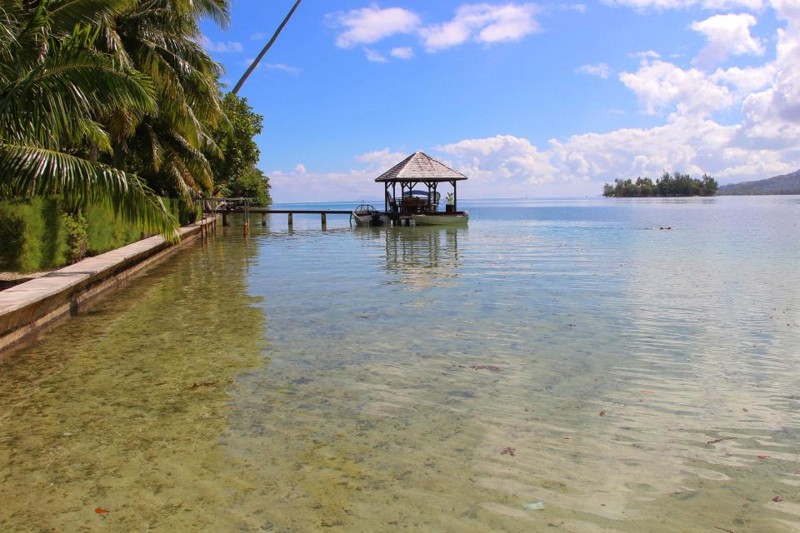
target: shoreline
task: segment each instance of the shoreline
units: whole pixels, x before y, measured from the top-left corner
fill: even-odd
[[[97,298],[110,294],[148,267],[158,262],[200,237],[204,237],[216,228],[217,217],[210,217],[180,228],[181,242],[171,246],[160,236],[150,237],[100,255],[84,259],[61,269],[48,272],[17,274],[17,279],[31,278],[0,291],[0,358],[30,341],[47,328],[86,309]],[[13,273],[3,273],[3,278],[8,277],[11,282],[15,281]]]

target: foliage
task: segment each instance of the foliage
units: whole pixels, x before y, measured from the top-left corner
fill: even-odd
[[[222,107],[227,118],[227,123],[215,129],[213,134],[217,144],[221,150],[224,159],[213,156],[209,157],[215,178],[215,192],[222,196],[244,197],[253,198],[253,205],[268,207],[271,203],[269,178],[256,167],[261,152],[253,138],[262,131],[263,117],[255,113],[245,99],[229,92],[223,99]]]
[[[101,21],[109,20],[131,6],[131,0],[21,2],[17,0],[0,0],[0,187],[5,195],[20,198],[61,196],[70,209],[79,209],[91,203],[105,203],[113,207],[124,219],[139,222],[173,240],[176,224],[158,197],[135,175],[114,167],[92,155],[112,154],[111,128],[97,119],[122,108],[134,116],[153,112],[157,106],[150,79],[112,55],[98,50]]]
[[[57,200],[37,198],[29,201],[0,201],[0,241],[3,245],[0,249],[0,268],[20,272],[29,272],[51,268],[65,264],[66,244],[66,231],[60,215]]]
[[[703,196],[712,196],[717,192],[718,184],[716,180],[705,173],[700,179],[693,179],[687,174],[676,172],[672,175],[666,172],[654,183],[649,177],[637,178],[635,182],[630,179],[616,179],[613,185],[605,184],[603,191],[603,197],[651,197],[655,196],[668,197]]]
[[[66,231],[66,258],[68,263],[74,263],[82,259],[86,254],[88,250],[88,223],[85,217],[79,212],[72,214],[65,213],[61,215],[63,220]]]
[[[255,206],[269,206],[272,201],[270,195],[270,186],[268,177],[262,171],[255,167],[250,167],[250,169],[240,176],[230,187],[230,195],[234,197],[245,197],[253,199],[251,204]]]
[[[220,105],[218,78],[222,69],[203,49],[200,43],[199,19],[206,15],[225,25],[229,18],[227,0],[152,0],[147,2],[129,2],[129,7],[102,23],[104,51],[112,55],[122,64],[128,65],[147,76],[153,85],[157,108],[141,114],[122,107],[105,117],[109,125],[117,164],[137,170],[159,194],[181,197],[188,208],[195,196],[211,193],[214,181],[206,153],[221,155],[210,133],[224,118]]]
[[[85,211],[87,247],[86,255],[93,256],[131,243],[141,239],[144,235],[140,226],[124,222],[115,215],[113,211],[104,206],[91,206]]]
[[[229,93],[224,96],[222,103],[222,108],[227,118],[227,124],[220,125],[213,132],[214,139],[224,158],[212,156],[210,158],[212,171],[215,177],[216,189],[223,186],[228,187],[257,164],[260,154],[259,149],[253,138],[263,130],[263,117],[255,113],[245,98]]]

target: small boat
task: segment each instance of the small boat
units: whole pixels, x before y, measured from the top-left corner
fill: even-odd
[[[373,206],[368,204],[359,204],[351,213],[350,221],[359,227],[378,226],[386,225],[390,224],[391,220],[386,214],[379,211]]]

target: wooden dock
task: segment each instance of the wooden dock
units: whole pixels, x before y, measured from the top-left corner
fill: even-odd
[[[297,209],[275,209],[256,207],[235,207],[218,211],[222,214],[223,226],[229,225],[227,214],[242,214],[246,216],[245,224],[249,226],[249,216],[252,214],[261,214],[261,225],[266,227],[267,221],[267,215],[274,214],[284,214],[288,215],[288,226],[292,228],[294,215],[319,215],[323,229],[327,226],[327,215],[351,215],[352,210],[319,210]]]
[[[203,203],[203,212],[208,213],[222,214],[223,226],[229,225],[228,214],[242,214],[245,218],[245,233],[248,233],[249,228],[250,214],[261,214],[261,225],[266,227],[267,215],[274,214],[288,214],[288,226],[292,228],[294,215],[320,215],[322,229],[327,228],[327,215],[351,215],[353,210],[317,209],[275,209],[268,207],[249,206],[249,198],[204,198]]]

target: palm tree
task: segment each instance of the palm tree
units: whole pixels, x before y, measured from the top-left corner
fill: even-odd
[[[237,83],[232,92],[235,96],[239,91],[261,60],[277,39],[283,29],[287,24],[301,2],[301,0],[296,0],[292,7],[267,43]]]
[[[219,78],[222,68],[201,48],[198,20],[207,15],[223,25],[229,21],[228,0],[148,0],[138,2],[103,25],[105,51],[114,54],[120,63],[134,68],[153,81],[158,110],[139,115],[126,108],[118,108],[107,119],[111,126],[112,140],[117,155],[116,166],[135,168],[147,179],[149,184],[163,193],[179,195],[189,205],[193,196],[212,191],[214,181],[210,166],[203,153],[220,154],[209,130],[225,119],[220,106]]]
[[[137,176],[99,161],[89,155],[92,151],[109,155],[113,148],[109,131],[96,118],[111,115],[115,109],[126,109],[132,114],[146,115],[157,109],[153,86],[149,79],[112,56],[97,51],[99,21],[109,19],[130,8],[133,0],[108,0],[101,2],[86,0],[26,2],[18,0],[0,0],[0,184],[6,194],[22,197],[60,195],[70,207],[79,208],[90,203],[109,202],[125,220],[143,224],[145,230],[157,232],[174,241],[177,223],[151,189]]]

